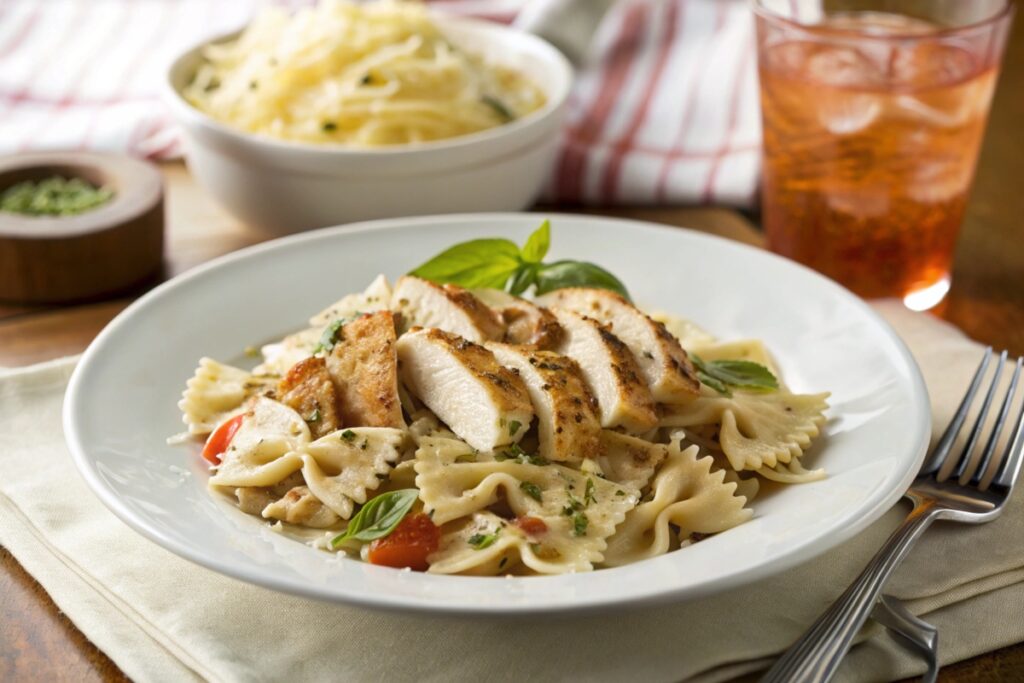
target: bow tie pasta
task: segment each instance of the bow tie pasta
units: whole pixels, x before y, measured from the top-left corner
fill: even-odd
[[[720,342],[692,323],[664,314],[646,315],[624,297],[573,287],[531,302],[508,294],[490,296],[405,276],[394,287],[381,275],[366,290],[345,296],[310,319],[310,327],[262,347],[262,361],[251,371],[202,358],[179,403],[190,436],[207,439],[201,455],[211,463],[210,489],[298,540],[317,534],[313,546],[380,564],[444,574],[484,576],[558,574],[617,567],[677,550],[748,521],[761,478],[784,484],[806,483],[826,475],[803,462],[825,421],[828,394],[800,394],[788,390],[767,347],[758,340]],[[615,419],[614,405],[646,405],[652,419],[640,426]],[[524,322],[543,324],[544,335],[524,334]],[[594,344],[569,343],[585,331]]]

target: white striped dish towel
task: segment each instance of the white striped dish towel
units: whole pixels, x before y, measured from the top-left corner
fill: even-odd
[[[753,201],[758,179],[760,134],[752,21],[746,0],[619,0],[603,21],[572,96],[561,151],[546,195],[548,200],[585,204],[726,203],[745,206]],[[198,0],[6,0],[0,4],[0,153],[49,149],[93,149],[123,152],[156,160],[181,155],[178,131],[157,96],[165,69],[179,52],[204,38],[241,27],[257,6],[256,0],[229,2]],[[436,10],[511,22],[526,0],[433,0]],[[300,0],[283,4],[309,4]]]

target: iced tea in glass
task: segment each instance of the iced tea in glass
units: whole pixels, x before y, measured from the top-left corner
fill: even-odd
[[[965,0],[831,2],[788,0],[755,0],[764,142],[762,212],[769,248],[817,269],[865,297],[900,296],[909,307],[922,310],[939,303],[949,288],[952,258],[972,179],[1013,9],[1007,1]]]

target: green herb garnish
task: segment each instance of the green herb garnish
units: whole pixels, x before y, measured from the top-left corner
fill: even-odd
[[[337,130],[337,124],[333,121],[324,121],[321,126],[323,132],[333,132]]]
[[[589,523],[589,519],[585,513],[580,511],[573,514],[573,534],[578,537],[586,534]]]
[[[315,355],[323,351],[328,352],[332,351],[336,343],[338,334],[341,329],[348,321],[347,319],[338,319],[329,324],[323,331],[319,342],[313,350],[313,354]]]
[[[550,464],[547,460],[541,456],[527,453],[517,444],[513,444],[502,451],[495,454],[495,461],[502,462],[508,460],[514,460],[521,464],[529,464],[539,466],[544,466]]]
[[[340,434],[340,438],[346,441],[351,442],[357,437],[356,433],[350,429],[346,429]]]
[[[725,360],[705,361],[695,354],[690,355],[700,381],[721,394],[731,396],[730,387],[753,391],[773,391],[779,388],[778,380],[769,369],[762,365],[750,361],[738,360]]]
[[[494,544],[497,540],[502,527],[498,526],[493,533],[484,534],[480,533],[474,534],[467,539],[468,544],[472,546],[476,550],[482,550]]]
[[[0,195],[0,211],[16,213],[32,216],[53,216],[76,215],[96,208],[110,201],[115,194],[109,187],[97,187],[80,178],[67,179],[59,176],[54,176],[38,182],[25,181],[7,187]]]
[[[484,94],[486,95],[481,96],[481,101],[488,106],[505,122],[510,122],[516,118],[515,114],[500,100],[492,96]]]
[[[522,481],[520,484],[520,489],[524,491],[529,496],[538,502],[542,502],[542,491],[538,486],[530,482]]]
[[[584,497],[584,505],[588,506],[595,502],[594,491],[595,487],[594,483],[592,479],[588,478],[586,483]]]
[[[318,422],[321,418],[321,414],[319,408],[316,408],[306,419],[306,421],[311,422]]]
[[[519,421],[513,420],[508,424],[509,436],[514,436],[518,432],[522,425]]]
[[[366,542],[385,537],[395,529],[412,507],[418,497],[418,489],[402,489],[380,495],[368,501],[352,519],[343,533],[333,538],[331,542],[332,548],[336,548],[345,540],[354,540]]]
[[[550,222],[545,220],[540,227],[530,235],[522,249],[510,240],[501,238],[486,238],[459,243],[442,252],[411,271],[412,275],[439,283],[451,283],[470,288],[504,289],[515,295],[523,294],[532,286],[539,295],[561,288],[574,286],[602,288],[617,292],[628,299],[629,295],[624,285],[609,272],[592,263],[569,260],[563,260],[548,264],[542,262],[550,246]]]

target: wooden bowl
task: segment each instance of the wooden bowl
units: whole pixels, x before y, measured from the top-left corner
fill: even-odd
[[[56,175],[81,178],[97,186],[109,186],[114,192],[114,197],[104,205],[77,215],[40,217],[0,211],[0,300],[18,303],[53,303],[100,298],[120,292],[146,281],[160,271],[162,265],[164,221],[162,176],[153,164],[123,156],[89,152],[53,152],[0,156],[0,191],[22,181],[39,181]]]

